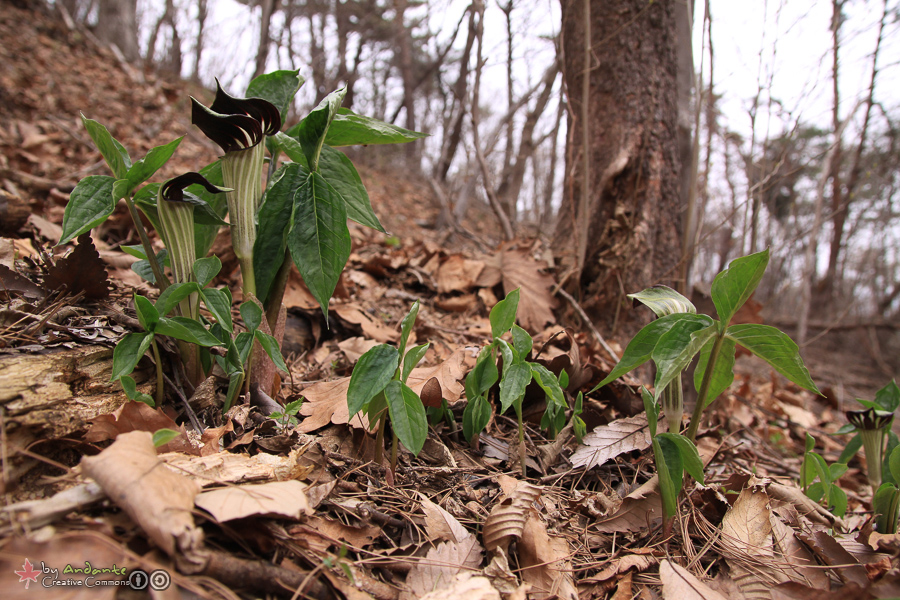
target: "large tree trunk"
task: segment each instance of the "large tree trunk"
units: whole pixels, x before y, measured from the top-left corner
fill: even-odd
[[[118,46],[126,60],[130,62],[136,62],[141,59],[137,35],[136,8],[136,0],[100,0],[98,4],[98,25],[95,32],[98,38],[105,42]]]
[[[562,0],[562,30],[565,78],[569,102],[567,165],[564,196],[553,244],[569,287],[579,290],[584,307],[599,321],[613,324],[625,299],[621,292],[635,292],[655,283],[672,284],[680,254],[683,203],[679,202],[682,164],[679,152],[676,13],[673,0],[649,3],[644,0]],[[589,23],[591,43],[586,53],[585,25]],[[585,54],[596,58],[585,69]],[[585,5],[589,3],[590,21],[585,20]],[[588,86],[582,87],[586,70],[589,74]]]

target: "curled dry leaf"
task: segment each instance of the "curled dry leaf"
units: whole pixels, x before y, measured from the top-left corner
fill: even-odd
[[[816,567],[816,561],[810,552],[797,538],[792,528],[787,525],[772,510],[770,518],[775,545],[781,555],[786,566],[790,564],[790,569],[785,568],[785,573],[791,580],[808,585],[820,590],[829,590],[831,586],[831,581],[826,572]]]
[[[551,291],[556,282],[552,276],[543,272],[547,265],[533,259],[527,250],[509,249],[500,251],[484,260],[485,267],[477,282],[480,286],[491,287],[502,280],[504,293],[508,293],[517,288],[521,288],[520,301],[518,307],[518,318],[525,329],[532,331],[540,331],[546,324],[554,322],[553,310],[558,304]]]
[[[633,417],[619,419],[606,425],[598,426],[584,437],[582,443],[575,451],[570,459],[574,468],[584,466],[585,469],[590,469],[624,453],[636,450],[643,450],[649,447],[652,442],[646,415],[642,413]],[[661,430],[664,430],[664,421],[660,421]]]
[[[465,388],[461,382],[465,375],[463,364],[465,353],[465,348],[460,346],[447,359],[435,366],[418,367],[412,370],[406,384],[417,393],[421,395],[426,384],[434,377],[440,385],[442,398],[451,403],[456,402],[461,396]]]
[[[152,433],[164,428],[171,429],[182,434],[157,449],[160,453],[178,451],[190,454],[199,454],[199,450],[192,445],[186,436],[184,426],[178,424],[160,408],[155,409],[142,402],[132,401],[127,401],[112,413],[101,415],[93,419],[91,427],[85,436],[87,442],[96,442],[115,439],[122,434],[134,431],[142,431]]]
[[[652,526],[662,518],[662,507],[661,500],[658,490],[658,476],[654,475],[651,479],[626,496],[616,512],[609,517],[597,523],[596,528],[598,532],[604,533],[642,531]]]
[[[146,533],[155,544],[172,557],[176,550],[189,555],[200,550],[203,538],[201,530],[194,525],[192,513],[195,498],[199,490],[199,485],[190,479],[166,469],[158,458],[149,432],[136,431],[119,435],[115,442],[97,456],[83,458],[81,464],[85,475],[94,479],[112,500],[130,516]]]
[[[197,506],[208,511],[219,523],[252,516],[277,516],[298,519],[313,512],[309,505],[305,492],[307,485],[299,481],[293,480],[253,485],[230,486],[204,492],[198,495],[195,502]]]
[[[432,591],[444,588],[451,584],[458,575],[479,569],[482,563],[483,549],[475,536],[470,535],[461,542],[443,542],[429,549],[424,559],[418,562],[410,571],[407,577],[406,583],[414,598],[418,598]]]
[[[89,234],[85,233],[78,237],[78,243],[72,253],[61,259],[52,267],[48,271],[44,279],[44,287],[51,291],[65,289],[68,293],[73,295],[84,291],[84,298],[96,300],[103,299],[109,296],[109,283],[108,276],[105,266],[93,244]]]
[[[430,540],[434,541],[441,540],[450,541],[458,543],[473,535],[450,513],[429,499],[424,494],[419,493],[422,511],[425,513],[425,528]]]
[[[492,552],[498,548],[506,549],[512,540],[521,537],[528,514],[528,510],[531,506],[541,495],[541,488],[522,481],[516,488],[513,493],[494,506],[484,525],[483,536],[485,547]]]
[[[569,558],[572,553],[565,538],[549,535],[545,525],[534,509],[528,508],[528,515],[521,538],[517,546],[522,569],[522,579],[532,585],[531,596],[537,600],[554,597],[566,600],[578,600],[578,594],[572,573],[572,567]]]
[[[375,340],[380,343],[384,343],[396,341],[399,336],[398,332],[392,329],[379,320],[374,319],[367,314],[361,306],[351,303],[350,304],[336,305],[332,309],[337,316],[343,321],[360,326],[365,337]]]
[[[722,553],[731,568],[731,576],[748,599],[770,599],[770,589],[773,584],[788,580],[783,572],[772,567],[773,551],[772,528],[770,520],[769,498],[764,489],[764,485],[753,476],[723,519],[721,543]]]
[[[449,586],[443,589],[430,592],[420,597],[420,600],[502,600],[499,591],[492,586],[488,578],[480,576],[474,576],[470,573],[460,573],[454,577]]]
[[[684,568],[664,558],[660,563],[660,577],[663,587],[663,599],[668,600],[727,600],[720,593],[713,590]]]

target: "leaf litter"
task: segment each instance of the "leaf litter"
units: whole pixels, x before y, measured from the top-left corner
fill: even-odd
[[[842,520],[807,498],[796,485],[805,432],[813,429],[830,463],[842,448],[828,437],[840,420],[833,408],[767,374],[745,369],[710,412],[710,427],[698,441],[708,469],[707,485],[686,484],[675,534],[662,539],[660,501],[635,387],[627,380],[584,399],[589,433],[581,445],[570,434],[548,441],[536,422],[525,420],[530,461],[526,479],[506,453],[463,442],[458,430],[444,422],[433,426],[419,459],[401,449],[397,473],[373,463],[367,421],[347,415],[346,392],[354,363],[373,344],[396,341],[400,319],[416,298],[424,302],[414,339],[433,345],[409,381],[434,406],[445,400],[458,419],[465,402],[462,382],[490,333],[487,311],[511,289],[521,288],[520,323],[535,337],[534,355],[556,373],[565,368],[570,377],[569,394],[588,390],[612,368],[588,329],[561,308],[539,244],[517,241],[491,249],[462,239],[441,246],[432,233],[410,226],[437,209],[422,204],[424,183],[361,169],[388,230],[410,232],[398,247],[385,244],[381,236],[353,226],[354,251],[332,302],[333,322],[327,329],[301,279],[291,276],[284,301],[297,348],[275,401],[283,404],[303,398],[295,425],[275,423],[261,408],[240,403],[224,416],[215,389],[192,395],[191,403],[206,431],[196,435],[180,404],[157,409],[127,399],[108,382],[110,350],[123,335],[139,329],[130,302],[133,285],[151,292],[108,245],[135,241],[121,208],[90,238],[53,250],[73,172],[96,163],[94,151],[70,135],[79,106],[109,106],[117,136],[143,151],[188,129],[170,100],[186,86],[149,72],[138,86],[110,53],[52,19],[10,6],[0,21],[0,36],[11,56],[35,56],[53,73],[11,98],[8,121],[0,125],[4,164],[58,184],[30,189],[19,176],[2,183],[31,206],[33,214],[16,238],[0,239],[0,397],[4,408],[3,483],[7,498],[0,524],[0,588],[20,598],[26,590],[14,573],[27,564],[80,564],[168,570],[177,586],[203,598],[238,598],[240,594],[328,598],[545,598],[877,598],[897,596],[900,542],[872,531],[864,477],[857,458],[839,482],[850,498],[850,511]],[[484,437],[507,449],[517,444],[515,420],[494,410]],[[153,448],[150,435],[162,427],[181,433],[164,448]],[[147,368],[134,372],[138,391],[152,395],[155,384]],[[184,154],[214,158],[214,151],[187,137]],[[524,407],[540,417],[542,396],[529,389]],[[22,360],[53,356],[53,365],[22,371]],[[32,161],[8,151],[10,139],[28,148]],[[33,68],[15,58],[1,78]],[[66,41],[63,51],[36,30],[53,31]],[[237,286],[225,268],[217,285]],[[470,227],[478,232],[487,220],[473,216]]]

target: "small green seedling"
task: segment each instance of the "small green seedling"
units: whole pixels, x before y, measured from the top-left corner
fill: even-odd
[[[848,469],[845,463],[837,462],[829,466],[821,455],[813,451],[815,440],[807,433],[805,444],[806,449],[801,467],[800,486],[809,498],[817,502],[823,502],[825,507],[837,516],[843,517],[847,509],[847,495],[836,483]],[[814,481],[817,477],[819,481]]]
[[[270,414],[269,417],[277,422],[282,428],[286,428],[295,426],[299,423],[296,415],[299,411],[303,402],[303,398],[302,397],[285,405],[282,411],[275,411]]]
[[[406,383],[412,371],[425,355],[430,344],[422,344],[407,350],[406,346],[420,307],[417,300],[402,321],[399,349],[384,343],[374,347],[361,356],[353,370],[347,393],[348,411],[351,418],[361,411],[367,415],[371,427],[377,427],[375,463],[380,464],[383,456],[384,435],[387,419],[391,422],[393,434],[391,457],[391,469],[396,470],[399,441],[416,456],[422,450],[428,431],[428,422],[422,399]]]

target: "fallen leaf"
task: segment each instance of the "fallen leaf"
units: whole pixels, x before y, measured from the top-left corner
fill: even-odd
[[[425,527],[431,541],[441,540],[459,543],[472,535],[465,528],[454,516],[438,505],[430,500],[424,494],[419,493],[421,501],[421,507],[425,515]]]
[[[553,277],[542,272],[548,266],[544,263],[534,260],[526,250],[510,249],[500,251],[483,261],[487,265],[477,283],[484,287],[491,287],[496,284],[496,277],[499,273],[505,295],[517,288],[521,289],[517,317],[524,328],[533,332],[542,330],[546,324],[555,322],[552,310],[557,306],[557,300],[550,292],[556,283]]]
[[[396,341],[400,335],[397,332],[389,327],[379,320],[374,319],[366,313],[362,307],[353,303],[337,305],[330,308],[340,319],[348,323],[360,326],[365,336],[381,343]]]
[[[732,507],[728,511],[723,519],[721,527],[722,534],[721,539],[722,554],[731,568],[731,576],[745,596],[749,598],[770,598],[769,590],[774,583],[779,583],[787,579],[782,571],[774,569],[771,565],[774,556],[769,498],[765,491],[763,482],[752,476]]]
[[[159,453],[179,451],[197,455],[200,451],[192,445],[186,436],[184,426],[179,425],[160,408],[155,409],[142,402],[132,401],[127,401],[112,413],[105,414],[92,419],[90,428],[85,435],[85,440],[89,442],[97,442],[116,439],[120,434],[136,431],[143,431],[153,433],[164,428],[180,431],[181,435],[172,440],[158,449]]]
[[[421,600],[501,600],[501,596],[498,590],[492,586],[488,578],[467,573],[459,573],[453,579],[448,587],[430,592],[418,599]]]
[[[658,476],[654,475],[651,479],[626,496],[616,512],[596,524],[595,529],[601,533],[641,531],[654,526],[655,523],[662,519],[662,507],[658,489]]]
[[[663,599],[668,600],[727,600],[724,596],[712,589],[684,568],[664,558],[660,563],[660,577],[663,587]]]
[[[356,363],[362,355],[373,347],[380,344],[376,340],[368,339],[358,336],[346,339],[338,342],[338,347],[343,351],[349,362]]]
[[[478,569],[481,565],[483,553],[483,549],[475,536],[471,534],[460,542],[443,542],[429,549],[424,559],[416,563],[407,576],[406,583],[415,599],[429,593],[452,585],[457,575]]]
[[[204,456],[189,456],[179,452],[175,452],[159,455],[160,459],[175,472],[196,480],[202,486],[227,483],[238,484],[265,481],[293,479],[297,474],[297,470],[301,468],[297,463],[301,453],[299,449],[294,449],[289,455],[279,456],[266,453],[260,453],[253,456],[229,452],[225,452]]]
[[[440,385],[442,398],[451,403],[459,400],[465,388],[461,382],[465,375],[463,368],[463,364],[465,353],[465,348],[459,347],[444,361],[435,366],[418,367],[412,370],[406,384],[417,393],[421,394],[426,383],[435,377]]]
[[[301,433],[308,433],[331,423],[336,424],[349,424],[356,428],[368,429],[368,420],[361,412],[350,421],[347,403],[347,392],[351,378],[345,377],[336,380],[316,383],[302,390],[301,394],[306,398],[301,407],[299,413],[306,417],[295,430]]]
[[[521,537],[527,516],[527,510],[541,495],[542,489],[525,481],[521,481],[513,492],[494,506],[484,524],[482,533],[485,546],[488,550],[493,552],[498,548],[506,549],[513,540]]]
[[[819,590],[829,590],[831,581],[826,572],[816,567],[817,563],[808,549],[797,539],[793,529],[785,524],[774,512],[770,512],[770,522],[772,527],[773,539],[786,565],[790,565],[790,570],[785,569],[786,573],[792,580],[809,585]]]
[[[600,465],[611,459],[624,453],[648,448],[651,444],[651,436],[646,415],[642,413],[633,417],[618,419],[606,425],[597,426],[583,438],[582,443],[575,451],[570,459],[574,467],[583,466],[587,469]]]
[[[306,286],[298,272],[292,268],[285,290],[284,296],[282,302],[286,308],[301,308],[299,309],[310,311],[319,309],[319,304]]]
[[[85,299],[99,300],[109,296],[109,284],[108,275],[105,266],[93,244],[88,232],[78,237],[78,243],[73,252],[58,260],[56,264],[49,268],[44,280],[44,288],[55,291],[63,289],[73,295],[83,291]]]
[[[115,442],[96,456],[82,458],[81,464],[84,474],[97,482],[107,495],[139,525],[153,542],[170,556],[174,556],[176,550],[190,555],[202,546],[203,532],[194,525],[192,514],[194,500],[201,487],[189,478],[162,467],[149,432],[134,431],[119,435]]]
[[[868,585],[868,578],[865,568],[845,549],[834,538],[823,531],[809,532],[797,532],[797,537],[802,541],[827,565],[840,565],[841,568],[834,569],[834,573],[846,584],[855,584],[864,588]]]
[[[380,527],[373,525],[358,527],[347,525],[339,521],[317,517],[311,517],[307,522],[308,526],[331,541],[333,545],[340,546],[343,541],[352,546],[360,548],[369,546],[381,535],[382,531]]]
[[[252,516],[280,516],[299,520],[303,515],[312,513],[305,492],[307,485],[299,481],[291,480],[252,485],[231,486],[203,492],[196,497],[195,504],[208,512],[220,523]]]
[[[546,526],[534,509],[529,509],[527,518],[521,538],[517,546],[522,570],[522,580],[532,585],[531,596],[538,600],[555,597],[567,600],[578,600],[578,594],[572,574],[572,566],[569,558],[572,553],[566,538],[548,535]]]
[[[485,266],[484,262],[465,258],[460,254],[455,254],[448,257],[438,268],[435,276],[439,293],[446,294],[452,292],[466,292],[473,288]]]

